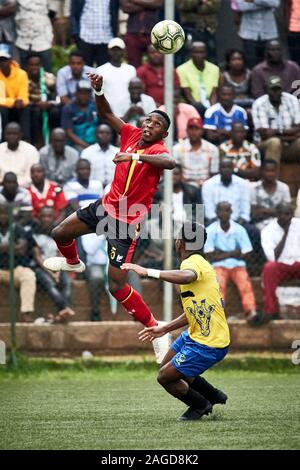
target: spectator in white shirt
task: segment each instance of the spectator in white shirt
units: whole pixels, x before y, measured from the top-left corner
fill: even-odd
[[[254,126],[261,140],[259,147],[264,153],[266,159],[272,159],[280,162],[281,158],[287,161],[299,162],[300,148],[300,105],[297,97],[282,91],[282,81],[280,77],[276,76],[271,76],[268,82],[268,94],[263,95],[253,103],[252,112]]]
[[[250,184],[251,208],[251,212],[252,220],[260,231],[276,217],[278,206],[284,203],[291,203],[291,197],[288,185],[282,182],[277,179],[278,173],[278,163],[273,160],[264,160],[261,169],[261,180]]]
[[[282,283],[288,280],[295,279],[300,279],[300,220],[293,217],[293,207],[289,204],[284,204],[278,207],[278,217],[262,230],[261,239],[267,262],[264,267],[262,275],[264,290],[264,313],[269,316],[269,319],[276,319],[279,317],[278,312],[278,305],[276,295],[276,288]]]
[[[123,62],[126,46],[124,42],[121,38],[113,38],[108,44],[108,52],[110,59],[107,63],[97,68],[97,73],[103,76],[103,90],[106,97],[111,106],[113,113],[120,117],[124,116],[128,108],[127,104],[130,99],[128,88],[130,80],[136,76],[136,68]]]
[[[85,159],[78,159],[76,166],[76,177],[65,184],[63,188],[64,193],[66,198],[71,205],[75,210],[85,207],[101,198],[103,194],[103,188],[101,182],[90,178],[91,167],[89,161]]]
[[[6,127],[4,133],[5,142],[0,144],[0,182],[1,182],[5,173],[12,171],[16,174],[20,186],[24,186],[29,185],[31,181],[30,170],[32,165],[38,163],[40,159],[37,149],[32,145],[22,140],[21,128],[19,124],[11,121]]]
[[[300,218],[300,188],[298,191],[296,204],[295,217],[296,217]]]
[[[187,125],[187,138],[173,147],[173,153],[176,163],[180,164],[182,168],[183,182],[191,184],[199,188],[209,178],[218,172],[219,168],[219,151],[217,147],[204,139],[203,138],[204,131],[201,117],[189,119]]]
[[[136,77],[130,80],[129,87],[129,95],[128,108],[126,112],[123,117],[124,121],[133,125],[140,127],[141,123],[141,117],[145,116],[156,108],[156,103],[152,97],[143,93],[143,84],[140,78]]]
[[[91,178],[101,182],[104,188],[112,181],[114,175],[115,167],[113,160],[114,156],[119,152],[119,148],[112,145],[113,134],[110,126],[106,124],[100,124],[96,130],[96,138],[97,142],[83,150],[80,157],[89,161],[91,166]]]
[[[19,187],[17,177],[15,173],[11,172],[7,172],[4,176],[3,181],[3,187],[0,187],[0,204],[6,204],[15,206],[21,208],[25,208],[32,211],[32,202],[30,193],[26,188]]]

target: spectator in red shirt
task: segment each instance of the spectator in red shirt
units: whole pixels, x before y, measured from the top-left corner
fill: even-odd
[[[142,56],[145,54],[150,43],[150,34],[153,27],[160,19],[160,10],[164,2],[161,0],[152,0],[151,2],[143,0],[121,0],[121,9],[128,14],[127,28],[127,32],[124,38],[127,48],[128,62],[136,68],[140,66],[142,62]]]
[[[31,178],[32,182],[28,189],[31,195],[33,210],[33,217],[38,218],[40,210],[44,207],[52,207],[54,211],[54,216],[56,221],[64,219],[64,210],[68,204],[64,194],[60,186],[56,183],[52,182],[45,178],[45,171],[40,163],[32,165],[31,170]]]
[[[145,88],[145,93],[153,97],[158,107],[164,103],[164,58],[163,54],[159,52],[155,49],[153,45],[150,45],[147,50],[148,56],[148,63],[140,66],[137,70],[137,76],[143,81]],[[174,71],[174,87],[180,88],[179,78],[176,71]]]

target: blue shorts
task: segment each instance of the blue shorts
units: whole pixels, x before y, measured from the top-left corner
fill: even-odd
[[[196,342],[190,338],[187,330],[185,330],[172,345],[171,349],[177,353],[172,359],[172,365],[182,374],[187,377],[195,377],[201,374],[223,359],[226,355],[228,353],[229,347],[221,348],[213,348]]]

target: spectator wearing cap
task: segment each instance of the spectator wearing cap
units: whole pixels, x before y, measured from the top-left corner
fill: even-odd
[[[193,118],[200,118],[199,114],[195,107],[189,104],[182,102],[182,97],[181,93],[180,88],[175,88],[174,91],[174,141],[181,141],[187,137],[187,125],[189,120]],[[165,105],[163,105],[158,108],[163,111],[167,111]]]
[[[199,41],[194,41],[191,46],[191,59],[178,67],[177,72],[179,76],[181,89],[182,89],[183,95],[188,103],[196,107],[201,117],[203,117],[206,109],[217,102],[217,91],[220,75],[219,67],[212,63],[206,60],[207,52],[206,44]]]
[[[230,139],[224,142],[220,146],[220,156],[221,158],[225,157],[233,161],[235,174],[243,178],[250,180],[257,180],[260,174],[261,158],[259,150],[256,145],[246,140],[247,131],[243,123],[237,122],[233,122],[232,129],[230,135]]]
[[[299,161],[300,149],[300,105],[298,99],[294,96],[286,92],[282,91],[282,82],[281,78],[277,76],[272,76],[268,82],[268,92],[253,102],[252,113],[254,126],[260,140],[259,147],[264,153],[267,160],[271,159],[275,160],[279,163],[282,158],[287,161]]]
[[[64,106],[62,112],[61,125],[66,131],[67,136],[71,145],[81,152],[83,149],[96,142],[96,128],[99,123],[99,119],[97,113],[95,103],[92,97],[92,89],[90,83],[84,81],[80,81],[77,86],[76,99],[69,104]]]
[[[29,85],[27,73],[19,67],[18,63],[12,59],[8,45],[4,44],[0,44],[0,110],[3,130],[9,122],[16,121],[20,123],[25,140],[30,140],[30,135],[29,102]]]
[[[19,186],[16,174],[12,172],[7,172],[4,176],[3,181],[3,185],[0,189],[0,204],[6,204],[21,208],[25,208],[31,211],[32,207],[31,197],[28,190],[24,188]]]
[[[145,54],[150,43],[150,34],[153,27],[161,18],[160,17],[161,11],[160,10],[164,3],[163,0],[153,0],[150,2],[146,2],[143,0],[120,0],[121,9],[128,14],[127,28],[127,32],[125,36],[125,40],[128,52],[128,62],[138,68],[141,64],[143,55]]]
[[[54,212],[54,217],[56,221],[62,217],[67,204],[66,198],[62,189],[58,184],[45,178],[45,171],[41,163],[39,163],[31,166],[31,183],[28,189],[31,195],[32,207],[33,208],[32,215],[34,218],[38,218],[41,209],[46,206],[48,207],[52,207]]]
[[[60,1],[54,0],[41,0],[37,1],[27,0],[17,0],[17,10],[15,18],[16,32],[17,34],[16,43],[20,56],[21,67],[25,68],[28,53],[37,52],[41,58],[42,64],[46,71],[51,72],[52,67],[51,58],[51,52],[53,36],[52,24],[52,20],[58,10]]]
[[[155,49],[151,43],[147,49],[147,63],[144,64],[138,67],[137,71],[137,75],[142,81],[144,85],[144,91],[149,95],[155,100],[157,106],[163,105],[164,101],[164,55]],[[174,71],[174,87],[177,88],[180,86],[179,78],[177,73],[178,72]]]
[[[5,174],[13,169],[21,186],[25,186],[30,184],[30,169],[32,165],[39,162],[39,154],[34,146],[22,140],[21,126],[15,122],[11,122],[6,127],[4,131],[4,136],[5,142],[0,144],[0,180],[1,182]]]
[[[214,144],[218,145],[230,138],[233,122],[237,121],[240,122],[248,129],[247,113],[243,108],[235,104],[234,105],[235,92],[232,87],[223,85],[218,89],[219,98],[219,102],[207,109],[205,113],[204,126],[208,140]]]
[[[66,144],[67,138],[65,130],[61,128],[56,128],[51,132],[50,139],[50,144],[47,145],[40,149],[40,153],[41,163],[45,171],[45,176],[50,180],[54,181],[60,185],[62,185],[74,176],[76,163],[79,157],[78,151]]]
[[[219,151],[217,147],[203,138],[204,133],[202,120],[198,117],[189,119],[187,126],[187,138],[177,144],[173,148],[173,154],[177,164],[180,164],[182,168],[182,179],[184,183],[188,183],[200,188],[206,180],[218,172],[219,168]]]
[[[245,54],[247,62],[247,66],[251,69],[259,62],[263,60],[264,46],[267,41],[278,38],[278,30],[274,10],[280,6],[280,0],[234,0],[234,10],[238,12],[241,16],[240,21],[239,35],[243,42]]]
[[[132,124],[140,128],[141,122],[141,117],[145,116],[156,108],[156,103],[152,97],[143,93],[143,84],[140,78],[134,77],[129,84],[129,91],[130,99],[128,103],[128,109],[122,119],[126,122]]]
[[[257,98],[267,93],[268,85],[268,80],[273,76],[277,76],[281,78],[282,86],[282,90],[289,93],[293,93],[293,83],[300,80],[300,68],[297,63],[290,60],[285,60],[283,57],[283,52],[281,43],[277,40],[273,40],[266,43],[265,54],[265,60],[254,67],[252,71],[251,86],[251,90],[253,98]]]
[[[115,37],[108,44],[109,61],[97,68],[97,73],[103,76],[103,90],[106,97],[111,106],[113,113],[120,117],[124,116],[128,109],[127,105],[130,100],[129,90],[128,89],[130,80],[136,76],[136,71],[134,66],[124,63],[123,61],[126,49],[125,43],[121,38]]]
[[[17,9],[17,0],[0,0],[0,35],[2,43],[12,47],[15,40],[15,33],[14,16]]]
[[[83,150],[80,157],[89,161],[91,165],[91,178],[100,181],[104,188],[112,181],[115,170],[115,166],[113,159],[120,149],[112,144],[113,135],[111,127],[106,124],[100,124],[96,130],[96,143]]]
[[[108,58],[107,49],[107,45],[112,38],[117,35],[118,29],[118,14],[119,0],[107,0],[103,1],[95,0],[71,0],[71,14],[70,18],[71,24],[71,34],[74,40],[83,54],[86,64],[92,67],[96,63],[97,67],[107,62]]]
[[[82,52],[74,50],[70,53],[69,58],[69,64],[59,69],[57,73],[57,81],[56,85],[57,93],[63,105],[69,104],[75,97],[77,86],[79,81],[86,80],[89,84],[89,79],[86,73],[93,73],[94,69],[86,65],[84,59]]]
[[[283,282],[293,279],[300,279],[300,219],[293,217],[294,210],[290,204],[283,204],[278,207],[277,212],[277,219],[274,220],[262,230],[261,238],[263,247],[267,261],[263,269],[262,277],[264,290],[264,312],[270,320],[278,318],[278,306],[276,294],[276,288]]]

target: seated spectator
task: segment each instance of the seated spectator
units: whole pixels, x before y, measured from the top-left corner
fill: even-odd
[[[145,54],[150,43],[150,34],[153,27],[160,19],[160,8],[163,7],[163,0],[154,0],[150,2],[146,2],[143,0],[120,0],[121,9],[128,14],[127,28],[127,32],[124,39],[128,50],[128,62],[135,67],[141,66],[143,54]]]
[[[17,9],[17,0],[0,0],[0,32],[1,42],[9,47],[9,50],[11,50],[13,46],[15,39],[15,28],[14,19],[15,13]]]
[[[70,306],[71,280],[67,272],[51,272],[45,269],[43,265],[44,260],[51,256],[58,256],[58,250],[55,242],[51,236],[51,232],[54,226],[54,211],[52,207],[45,206],[40,210],[39,217],[40,224],[33,235],[36,245],[33,249],[34,258],[37,266],[35,270],[39,287],[45,291],[57,308],[57,312],[55,315],[51,314],[47,318],[55,323],[63,323],[71,319],[76,314]]]
[[[251,80],[251,71],[247,68],[246,64],[246,60],[245,56],[243,52],[237,49],[232,49],[226,53],[225,60],[226,60],[224,73],[223,71],[220,78],[220,86],[231,86],[235,91],[235,98],[234,103],[245,108],[251,107],[253,100],[251,96],[250,84]]]
[[[196,41],[191,44],[191,59],[178,67],[177,72],[179,76],[181,90],[182,88],[183,95],[188,103],[194,106],[202,117],[204,116],[205,110],[215,103],[217,100],[217,89],[220,76],[219,67],[211,63],[206,60],[207,52],[205,43]]]
[[[208,60],[217,63],[216,44],[216,31],[218,26],[219,12],[221,4],[221,0],[211,0],[198,2],[198,0],[176,0],[176,6],[180,11],[180,23],[184,30],[186,37],[190,37],[193,42],[198,41],[202,41],[206,44]],[[178,53],[184,59],[180,63],[187,59],[186,58],[188,54],[188,48],[186,46]]]
[[[251,201],[251,217],[256,226],[261,230],[273,220],[276,216],[278,207],[283,204],[291,203],[291,197],[288,185],[278,180],[278,163],[273,160],[264,160],[261,170],[261,180],[251,183],[250,189]]]
[[[280,7],[280,0],[234,0],[234,9],[241,15],[240,20],[239,35],[243,42],[244,50],[247,61],[247,66],[251,69],[259,62],[263,59],[265,41],[278,38],[278,30],[275,15],[275,8]]]
[[[84,80],[88,83],[91,83],[86,73],[90,73],[94,72],[94,69],[86,65],[81,51],[72,51],[69,56],[69,64],[59,69],[57,73],[57,80],[56,84],[57,94],[60,98],[62,104],[65,105],[70,103],[75,97],[76,92],[78,83]]]
[[[216,209],[217,220],[207,227],[207,240],[204,247],[204,251],[207,259],[211,262],[216,272],[224,302],[226,303],[227,284],[230,279],[237,288],[241,299],[244,312],[249,323],[255,325],[259,317],[256,310],[256,302],[251,281],[248,274],[245,261],[252,250],[252,246],[246,231],[241,225],[230,220],[232,213],[231,204],[227,202],[219,202]]]
[[[155,101],[157,106],[161,106],[164,102],[164,55],[155,49],[152,44],[147,47],[147,56],[148,62],[137,68],[137,75],[142,81],[144,85],[144,92],[152,97]],[[179,87],[180,84],[178,75],[174,70],[174,88]]]
[[[300,217],[300,188],[298,191],[296,202],[295,218],[296,217]]]
[[[20,226],[16,224],[14,227],[14,250],[15,254],[14,265],[14,283],[17,288],[20,288],[20,310],[22,321],[27,322],[31,321],[34,310],[34,304],[36,288],[36,278],[34,272],[28,267],[27,248],[28,248],[26,234]],[[0,250],[1,254],[0,259],[0,283],[3,284],[9,285],[10,281],[10,267],[9,258],[10,244],[9,219],[7,206],[0,204]]]
[[[285,6],[287,22],[287,40],[288,44],[289,52],[291,59],[300,65],[300,33],[299,10],[299,5],[298,0],[290,0],[287,2],[285,2]]]
[[[268,80],[268,93],[260,97],[253,103],[252,112],[254,126],[260,139],[259,148],[265,153],[265,159],[273,159],[279,163],[282,158],[287,161],[299,161],[300,149],[300,107],[298,99],[294,96],[288,93],[282,91],[282,82],[280,77],[273,76]]]
[[[67,201],[61,187],[56,183],[45,178],[45,171],[41,163],[39,163],[31,166],[31,178],[32,182],[28,188],[31,196],[33,210],[32,215],[33,218],[38,218],[41,210],[45,206],[53,208],[54,214],[54,218],[56,223],[63,218],[65,213],[64,210],[67,205]]]
[[[183,182],[182,171],[181,166],[177,164],[173,170],[173,184],[172,205],[172,209],[173,229],[174,233],[178,233],[180,228],[187,218],[191,219],[197,215],[196,210],[196,205],[200,204],[201,200],[199,194],[199,192],[195,186]]]
[[[175,88],[174,93],[174,141],[180,141],[187,138],[187,125],[189,120],[193,118],[200,118],[199,114],[195,107],[189,104],[182,102],[182,97],[181,93],[180,88]],[[166,107],[163,105],[158,108],[163,111],[166,111]]]
[[[103,75],[103,90],[108,102],[110,103],[113,113],[120,117],[124,116],[128,108],[127,104],[130,100],[128,88],[129,86],[130,80],[136,76],[136,72],[135,67],[123,62],[126,50],[126,45],[122,39],[116,37],[109,42],[108,47],[109,61],[97,68],[97,73]]]
[[[29,105],[30,113],[31,135],[31,142],[35,145],[48,141],[49,132],[49,128],[56,128],[60,123],[60,108],[59,104],[56,100],[56,91],[55,87],[56,81],[56,77],[51,73],[45,71],[41,65],[40,55],[31,53],[27,58],[27,70],[29,81]]]
[[[181,165],[183,182],[196,186],[197,188],[201,187],[205,180],[206,180],[219,171],[219,153],[218,148],[203,138],[203,133],[204,135],[202,120],[199,118],[193,118],[188,121],[187,130],[187,138],[173,147],[173,155],[177,163]]]
[[[29,102],[28,87],[28,77],[26,72],[20,68],[17,62],[13,60],[7,46],[3,44],[0,44],[0,110],[2,121],[2,127],[4,130],[8,123],[12,121],[16,121],[20,123],[25,140],[30,140],[30,131],[29,110],[28,106]]]
[[[300,220],[293,217],[293,208],[288,204],[283,204],[278,207],[278,218],[274,220],[262,230],[261,238],[263,247],[267,261],[263,269],[262,278],[264,290],[264,312],[268,317],[269,320],[274,320],[279,318],[276,294],[276,288],[283,282],[293,279],[300,279]]]
[[[268,84],[269,80],[272,76],[276,76],[280,77],[283,91],[289,93],[293,93],[293,83],[300,80],[300,67],[293,61],[283,59],[283,52],[281,44],[279,40],[272,40],[266,44],[265,53],[265,60],[254,67],[252,71],[251,89],[253,98],[257,98],[268,93]]]
[[[25,186],[30,184],[30,169],[32,165],[39,162],[39,154],[34,146],[22,140],[21,141],[22,134],[20,125],[15,122],[11,122],[6,127],[4,131],[4,136],[5,142],[0,144],[0,181],[2,181],[4,174],[12,170],[13,169],[17,177],[20,186]]]
[[[225,157],[232,160],[234,165],[234,172],[241,177],[250,180],[257,180],[260,174],[261,158],[260,153],[256,145],[246,140],[247,131],[243,123],[237,122],[232,123],[232,129],[230,135],[230,139],[224,142],[220,146],[220,156],[221,158]]]
[[[101,315],[100,306],[101,295],[105,292],[107,284],[107,267],[108,261],[106,247],[107,242],[104,236],[99,237],[94,233],[82,236],[81,239],[82,247],[86,257],[86,270],[85,274],[87,281],[87,285],[89,290],[91,306],[90,319],[92,321],[102,321]],[[110,295],[108,291],[106,295]]]
[[[72,146],[76,148],[80,152],[96,141],[96,128],[99,123],[99,119],[97,113],[95,103],[92,96],[92,89],[90,84],[84,81],[78,83],[77,88],[76,97],[73,102],[63,107],[61,121],[61,127],[66,130],[67,136]]]
[[[67,181],[74,176],[76,163],[79,157],[78,151],[70,146],[66,145],[66,132],[61,128],[56,128],[51,132],[50,139],[50,144],[43,147],[40,151],[41,163],[45,171],[45,176],[49,179],[61,185],[62,185]]]
[[[71,15],[70,19],[71,27],[71,35],[82,52],[87,65],[93,66],[95,61],[98,67],[108,61],[107,45],[110,40],[117,35],[118,29],[118,0],[110,0],[103,2],[99,2],[99,0],[91,0],[85,1],[71,0]]]
[[[19,186],[16,174],[12,172],[8,172],[4,175],[3,182],[3,187],[0,186],[0,204],[4,204],[11,205],[21,208],[31,210],[32,208],[31,196],[28,190]]]
[[[67,200],[69,204],[71,204],[74,210],[85,207],[101,198],[103,194],[103,188],[101,182],[90,178],[91,167],[89,161],[81,158],[77,161],[76,168],[76,177],[65,184],[63,188],[64,193]]]
[[[114,156],[119,152],[119,149],[112,144],[113,135],[111,127],[106,124],[101,124],[96,129],[96,138],[97,142],[83,150],[80,157],[89,161],[91,166],[91,178],[101,182],[104,189],[112,181],[115,170],[115,165],[113,161]]]
[[[234,167],[232,160],[230,160],[223,158],[220,163],[220,173],[214,176],[203,183],[202,190],[202,196],[205,212],[205,218],[208,224],[209,224],[215,221],[217,216],[216,212],[217,204],[220,202],[227,202],[231,204],[232,212],[232,219],[236,222],[243,224],[250,221],[250,194],[248,182],[233,173]]]
[[[152,97],[143,93],[143,85],[141,79],[137,77],[130,80],[129,87],[129,98],[128,107],[126,112],[123,117],[124,121],[133,125],[137,127],[141,127],[141,117],[145,116],[155,109],[156,109],[156,103]]]
[[[232,129],[232,124],[236,121],[240,122],[248,129],[247,113],[243,108],[235,104],[234,103],[235,96],[233,87],[223,86],[219,88],[219,102],[207,109],[205,113],[204,127],[207,132],[207,139],[214,144],[219,145],[227,139],[230,138],[230,134]]]

